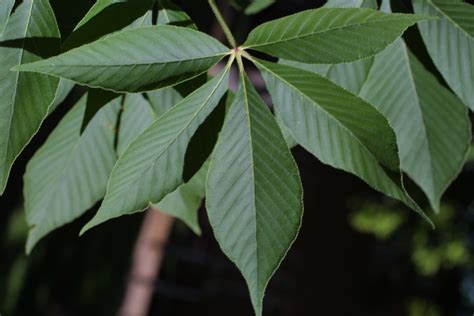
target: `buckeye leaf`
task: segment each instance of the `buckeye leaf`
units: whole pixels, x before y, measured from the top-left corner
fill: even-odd
[[[91,228],[110,219],[143,210],[151,204],[157,203],[183,183],[183,174],[184,162],[187,146],[195,132],[216,107],[228,88],[228,82],[229,66],[222,73],[188,96],[159,118],[131,143],[120,157],[110,177],[106,195],[102,204],[95,217],[83,228],[82,233]]]
[[[377,1],[375,0],[328,0],[324,6],[324,7],[329,8],[364,8],[377,9]]]
[[[205,185],[209,164],[205,163],[202,167],[188,182],[180,186],[173,192],[169,194],[160,202],[152,207],[177,218],[178,218],[186,224],[195,234],[200,235],[201,231],[198,220],[198,212],[205,194]]]
[[[256,65],[261,70],[274,104],[275,108],[285,125],[288,126],[297,142],[323,162],[332,166],[349,172],[361,178],[375,189],[393,198],[400,200],[413,209],[429,221],[427,217],[405,191],[401,178],[396,137],[386,118],[373,106],[355,95],[316,74],[289,66],[261,61],[256,61]]]
[[[0,195],[4,191],[10,170],[14,161],[35,134],[46,116],[54,100],[59,80],[45,75],[29,73],[21,73],[10,71],[12,67],[53,55],[58,52],[60,43],[59,32],[53,12],[47,0],[24,0],[10,17],[0,38],[0,136],[0,186]]]
[[[177,6],[167,0],[158,0],[159,9],[158,14],[157,20],[157,24],[162,25],[172,25],[188,27],[194,29],[198,29],[188,14],[182,10]]]
[[[15,3],[15,0],[2,0],[0,3],[0,34],[2,33],[5,26],[9,18],[11,12]]]
[[[245,10],[245,13],[250,15],[251,14],[255,14],[265,9],[273,4],[277,0],[252,0]]]
[[[103,197],[109,176],[116,160],[116,156],[114,147],[115,129],[120,103],[118,98],[103,108],[92,120],[82,135],[80,130],[86,106],[87,96],[84,96],[61,121],[48,138],[46,142],[28,163],[24,179],[24,192],[26,219],[30,228],[26,248],[28,253],[38,241],[47,234],[57,228],[76,219]]]
[[[369,9],[349,8],[321,8],[301,12],[296,14],[262,24],[253,30],[244,44],[244,48],[260,51],[276,57],[308,63],[328,63],[326,64],[349,62],[373,55],[384,49],[398,37],[410,26],[425,18],[409,14],[389,14]]]
[[[332,81],[358,95],[378,108],[388,119],[395,131],[400,151],[401,168],[417,183],[426,194],[434,210],[438,211],[442,194],[462,168],[470,142],[470,123],[465,107],[452,93],[441,85],[424,67],[408,49],[402,39],[398,40],[382,52],[372,58],[345,64],[334,65],[318,69],[307,64],[289,63],[306,70],[312,70],[323,75]],[[390,10],[389,1],[383,1],[383,10]]]
[[[193,230],[196,234],[200,234],[200,229],[197,216],[197,211],[201,204],[202,199],[204,195],[204,188],[205,176],[207,172],[207,167],[203,167],[190,181],[182,185],[173,192],[168,194],[161,202],[152,207],[173,216],[181,220]],[[130,143],[148,127],[151,125],[156,117],[162,115],[153,111],[148,102],[140,94],[129,94],[125,96],[119,129],[117,148],[118,155],[122,155]],[[162,99],[155,95],[154,101],[160,104],[167,101],[166,95],[162,95]],[[167,90],[172,88],[158,90],[160,91]]]
[[[64,44],[63,50],[68,50],[96,40],[103,36],[130,26],[142,26],[146,21],[151,20],[151,11],[148,10],[153,6],[154,0],[98,0],[81,20],[75,28],[72,33]]]
[[[201,32],[187,28],[181,27],[160,25],[134,28],[115,33],[90,44],[69,51],[65,53],[39,62],[23,65],[17,68],[21,71],[30,71],[48,74],[69,79],[84,85],[119,92],[137,92],[157,89],[177,84],[195,77],[206,71],[224,57],[228,53],[228,49],[213,38]]]
[[[206,205],[210,221],[217,240],[226,255],[235,263],[242,273],[248,285],[252,302],[257,315],[261,315],[263,295],[270,279],[280,264],[296,237],[300,226],[303,212],[302,197],[302,189],[297,166],[273,116],[244,74],[239,89],[229,110],[217,144],[211,159],[206,192]]]
[[[422,14],[436,16],[440,18],[436,20],[423,22],[418,25],[421,35],[429,53],[434,63],[450,87],[471,110],[474,110],[474,87],[473,89],[474,78],[474,6],[459,0],[413,0],[413,7],[416,12]]]
[[[147,95],[148,99],[156,114],[159,116],[163,115],[166,112],[173,106],[183,99],[180,93],[173,88],[169,87],[170,88],[166,88],[154,91],[148,92]]]

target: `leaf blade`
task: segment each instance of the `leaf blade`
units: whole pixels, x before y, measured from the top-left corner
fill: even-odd
[[[419,24],[418,27],[428,51],[434,63],[450,87],[467,106],[474,111],[474,90],[471,83],[474,82],[474,65],[472,61],[474,54],[474,6],[462,1],[452,0],[443,1],[437,0],[414,0],[413,5],[415,12],[422,14],[427,14],[440,17],[440,19],[432,21],[427,21]]]
[[[188,28],[160,25],[134,28],[118,32],[92,43],[72,50],[60,55],[40,62],[22,65],[17,70],[38,72],[69,79],[90,87],[100,88],[117,92],[137,92],[153,90],[177,84],[195,77],[206,71],[229,53],[228,49],[213,38],[203,33]],[[119,53],[122,49],[127,55]],[[176,42],[177,37],[182,39]]]
[[[91,228],[112,218],[142,210],[150,204],[157,203],[169,193],[175,190],[183,181],[182,176],[186,147],[192,136],[199,126],[217,105],[227,89],[228,85],[227,81],[229,68],[227,67],[225,71],[191,94],[159,118],[128,146],[117,162],[111,175],[106,195],[100,209],[95,216],[83,229],[81,234]]]
[[[252,302],[257,316],[261,315],[263,294],[270,279],[280,264],[297,235],[300,226],[303,209],[302,202],[302,189],[297,167],[276,122],[246,77],[241,80],[241,87],[235,98],[225,121],[224,126],[212,157],[207,181],[206,204],[210,222],[217,240],[225,254],[236,264],[243,274],[249,287]]]
[[[0,62],[0,132],[1,136],[0,141],[0,195],[5,189],[7,180],[13,163],[26,145],[36,133],[47,114],[54,100],[59,80],[42,75],[34,74],[21,74],[9,71],[11,68],[25,62],[30,62],[38,60],[45,56],[50,56],[58,51],[60,42],[59,33],[54,14],[48,1],[44,0],[33,1],[27,0],[21,3],[10,17],[0,40],[0,54],[2,58]]]
[[[244,48],[257,50],[279,58],[309,63],[325,63],[329,64],[353,61],[374,55],[384,49],[406,30],[410,26],[423,19],[419,16],[404,14],[388,14],[369,9],[349,8],[322,8],[313,10],[309,10],[262,24],[252,31],[244,44]]]
[[[398,199],[417,212],[428,221],[431,222],[423,212],[409,196],[403,186],[399,167],[398,152],[395,134],[385,117],[372,106],[361,99],[324,79],[318,75],[292,67],[265,62],[259,60],[255,63],[261,71],[273,100],[276,110],[297,141],[301,145],[324,163],[351,173],[361,178],[373,188],[393,198]],[[288,104],[294,104],[294,108],[289,108]],[[383,145],[371,144],[371,142],[377,142]]]
[[[116,158],[114,146],[115,133],[114,129],[120,104],[118,99],[110,103],[97,114],[81,136],[81,122],[86,108],[87,96],[84,96],[61,121],[48,138],[46,142],[28,163],[26,172],[24,176],[24,194],[26,218],[30,229],[26,246],[28,254],[39,240],[52,231],[76,219],[103,197],[106,187],[109,175],[114,165]]]

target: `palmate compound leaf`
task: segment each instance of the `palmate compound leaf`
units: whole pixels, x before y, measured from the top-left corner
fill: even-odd
[[[24,179],[25,184],[24,191],[26,218],[31,227],[27,241],[26,250],[28,254],[39,240],[52,231],[74,220],[83,214],[104,196],[110,174],[118,156],[126,149],[130,142],[143,132],[153,122],[157,115],[146,100],[140,94],[129,94],[123,99],[122,112],[119,116],[121,98],[117,98],[103,107],[95,116],[81,135],[80,130],[86,106],[87,96],[83,97],[63,119],[55,129],[45,143],[29,162]],[[162,202],[153,207],[183,220],[195,233],[200,233],[197,215],[204,193],[205,174],[208,170],[206,165],[187,183],[165,197]],[[115,131],[119,117],[121,127],[118,132]]]
[[[45,75],[30,73],[21,73],[10,71],[12,67],[56,54],[59,50],[60,39],[59,32],[51,6],[47,0],[24,0],[10,17],[0,38],[0,159],[0,195],[4,191],[9,173],[13,162],[37,131],[48,112],[55,98],[59,80]]]
[[[280,264],[296,237],[300,226],[303,212],[302,189],[297,166],[274,118],[245,75],[241,80],[240,87],[228,112],[217,144],[211,159],[206,192],[206,205],[210,221],[217,240],[225,254],[235,263],[242,273],[249,287],[252,302],[257,315],[262,315],[262,302],[265,289],[270,279]]]
[[[111,175],[104,200],[97,214],[83,229],[81,233],[110,219],[143,210],[152,204],[159,202],[169,193],[173,191],[183,183],[183,174],[186,149],[192,137],[196,131],[217,106],[228,89],[229,64],[223,72],[189,95],[159,118],[128,146],[117,162]]]
[[[439,17],[439,19],[420,23],[418,26],[424,42],[430,55],[441,74],[450,87],[469,108],[474,111],[474,10],[474,6],[459,0],[413,0],[413,7],[416,13]]]
[[[356,94],[376,107],[385,115],[395,130],[400,153],[401,169],[407,173],[415,183],[417,183],[426,194],[434,210],[438,211],[441,197],[449,185],[462,169],[471,138],[470,123],[465,107],[450,91],[442,86],[424,67],[410,51],[401,38],[375,57],[351,63],[332,65],[311,65],[285,61],[281,62],[320,74],[346,89]],[[382,10],[390,10],[388,1],[383,1]]]
[[[244,44],[244,48],[260,51],[276,57],[307,63],[337,63],[348,62],[374,55],[384,49],[405,31],[408,27],[425,18],[420,16],[408,14],[390,14],[370,9],[350,8],[321,8],[319,9],[309,10],[262,24],[253,30]]]
[[[400,200],[413,209],[431,223],[428,218],[413,200],[409,196],[403,187],[401,177],[395,133],[384,116],[373,106],[355,95],[314,73],[289,66],[254,60],[257,66],[261,71],[273,101],[275,108],[283,122],[289,129],[297,142],[314,155],[324,163],[351,173],[361,178],[372,187],[388,196]]]
[[[77,48],[60,55],[39,62],[22,65],[16,69],[23,71],[32,71],[66,78],[87,86],[120,92],[135,92],[151,90],[173,85],[186,81],[203,73],[229,53],[229,49],[222,45],[215,39],[203,33],[189,28],[160,25],[134,28],[118,32],[89,44]]]

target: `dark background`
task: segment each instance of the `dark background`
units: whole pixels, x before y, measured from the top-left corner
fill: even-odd
[[[468,253],[472,253],[474,237],[474,216],[473,199],[474,167],[469,164],[448,191],[444,200],[455,210],[447,225],[436,231],[429,231],[426,224],[410,210],[398,206],[406,220],[387,240],[378,240],[373,235],[361,233],[351,226],[349,217],[359,209],[360,201],[369,201],[392,207],[394,206],[355,177],[324,165],[300,148],[295,148],[294,153],[300,169],[305,190],[305,212],[302,230],[290,253],[271,282],[265,300],[265,315],[408,315],[412,316],[469,315],[474,314],[474,270],[470,259],[459,264],[444,266],[429,275],[422,274],[413,263],[413,236],[418,231],[424,231],[433,247],[437,247],[445,234],[460,234]],[[78,231],[95,214],[93,209],[75,222],[56,231],[40,242],[29,257],[24,254],[24,244],[27,231],[22,210],[22,177],[26,163],[78,97],[81,89],[76,89],[55,113],[47,119],[41,130],[14,166],[6,193],[0,200],[0,315],[114,315],[121,303],[133,247],[143,215],[126,216],[109,222],[79,238]],[[248,291],[240,274],[221,252],[212,234],[204,209],[200,209],[200,220],[203,230],[202,237],[196,236],[181,223],[176,223],[169,244],[165,246],[166,255],[160,278],[156,283],[154,297],[150,315],[252,315]],[[230,18],[238,38],[242,40],[251,28],[264,21],[320,5],[325,1],[281,1],[258,15],[247,17],[230,10]],[[69,33],[93,1],[76,1],[77,10],[63,10],[72,4],[68,1],[54,0],[53,5],[58,12],[69,12],[58,17],[63,34]],[[192,17],[201,29],[209,33],[213,30],[213,19],[205,1],[177,1]],[[430,70],[435,71],[426,56],[422,42],[413,27],[407,36],[408,43]]]

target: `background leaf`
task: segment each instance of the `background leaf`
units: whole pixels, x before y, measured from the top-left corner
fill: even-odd
[[[73,32],[64,44],[63,50],[69,50],[94,41],[106,35],[120,30],[130,26],[136,27],[141,26],[147,21],[147,16],[151,22],[151,12],[148,14],[155,0],[98,0],[81,20],[75,28]]]
[[[384,49],[406,30],[410,26],[424,18],[408,14],[389,14],[369,9],[347,8],[321,8],[313,10],[309,10],[262,24],[253,30],[243,47],[263,52],[276,57],[308,63],[336,63],[349,62],[373,55]]]
[[[80,131],[81,125],[86,108],[87,96],[84,96],[63,119],[49,137],[44,145],[34,156],[28,164],[24,179],[25,212],[28,224],[31,228],[29,234],[26,248],[28,253],[40,239],[53,230],[76,219],[103,197],[109,176],[116,160],[114,145],[116,120],[120,105],[120,99],[116,99],[97,114],[82,135]]]
[[[31,71],[49,74],[69,79],[88,86],[119,92],[137,92],[157,89],[177,84],[195,77],[206,71],[220,60],[228,53],[228,49],[213,38],[203,33],[187,28],[171,26],[151,26],[131,29],[118,32],[90,44],[74,49],[63,54],[52,58],[20,67],[20,71]],[[180,37],[180,41],[175,40]]]
[[[227,115],[223,128],[211,160],[207,184],[207,195],[206,204],[210,222],[217,240],[225,254],[234,262],[242,273],[248,285],[256,315],[261,315],[263,295],[270,279],[280,264],[297,235],[300,226],[303,211],[302,198],[302,188],[297,167],[277,124],[270,112],[244,74],[241,84]]]
[[[110,219],[143,210],[151,204],[158,203],[168,194],[173,191],[183,183],[183,172],[186,149],[192,137],[198,128],[213,111],[228,88],[228,77],[229,67],[223,73],[216,77],[187,97],[159,118],[138,137],[129,146],[120,157],[110,177],[107,193],[101,206],[95,217],[83,228],[83,232]]]
[[[59,32],[53,12],[47,0],[25,0],[19,5],[11,16],[0,39],[0,135],[3,135],[0,139],[0,194],[3,193],[12,164],[37,131],[47,114],[54,100],[59,80],[40,74],[12,72],[11,68],[26,62],[32,62],[52,55],[58,52],[60,43]]]
[[[413,0],[413,7],[416,13],[439,17],[439,19],[420,23],[418,26],[424,42],[433,61],[450,87],[471,110],[474,110],[474,91],[473,87],[474,77],[474,6],[459,0]]]

